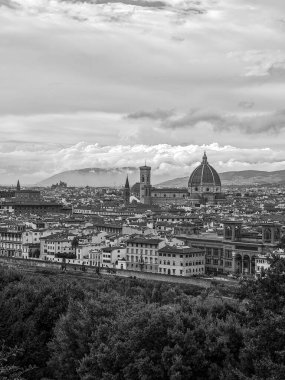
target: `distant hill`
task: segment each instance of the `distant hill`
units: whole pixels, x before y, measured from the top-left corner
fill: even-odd
[[[125,167],[121,168],[104,169],[96,168],[87,168],[62,172],[57,174],[42,181],[37,184],[39,186],[50,186],[57,183],[61,181],[66,182],[68,186],[84,187],[86,186],[99,187],[103,187],[124,186],[127,173],[129,177],[130,183],[136,182],[138,178],[138,171],[136,167]]]
[[[223,185],[243,185],[264,184],[285,183],[285,170],[276,171],[270,172],[266,171],[250,170],[246,170],[244,171],[234,171],[219,173],[221,180]],[[188,183],[189,177],[180,177],[157,184],[156,186],[163,187],[187,187]]]
[[[39,186],[50,186],[61,181],[66,182],[68,186],[92,186],[96,187],[105,186],[124,186],[126,175],[128,174],[131,186],[139,180],[139,170],[135,167],[124,167],[122,168],[101,169],[99,168],[87,168],[62,172],[46,179],[37,184]],[[221,173],[219,174],[223,185],[245,185],[260,184],[285,183],[285,170],[271,172],[252,170],[247,170],[245,171],[233,171]],[[156,176],[157,177],[152,177],[152,183],[159,187],[187,187],[188,183],[189,177],[182,177],[164,181],[165,178]]]

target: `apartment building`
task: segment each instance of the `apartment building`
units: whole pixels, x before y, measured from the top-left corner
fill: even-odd
[[[13,226],[6,227],[0,229],[0,255],[4,256],[13,257],[22,257],[22,235],[25,230],[25,226],[23,225],[15,225]]]
[[[166,245],[166,246],[158,250],[159,260],[159,273],[162,274],[171,275],[186,276],[203,275],[205,272],[205,250],[183,246],[172,246]]]
[[[126,244],[126,269],[156,273],[158,273],[159,262],[158,259],[158,250],[166,244],[164,240],[151,238],[137,237],[127,239]]]
[[[118,265],[118,261],[124,259],[126,255],[126,248],[121,246],[112,246],[108,247],[104,247],[102,250],[102,254],[101,263],[102,267],[110,267],[114,268]]]
[[[55,235],[51,235],[43,237],[40,238],[40,258],[44,260],[49,260],[53,261],[57,255],[61,254],[65,254],[66,256],[74,254],[74,250],[72,246],[72,239],[69,237],[65,235],[61,234],[57,234]]]

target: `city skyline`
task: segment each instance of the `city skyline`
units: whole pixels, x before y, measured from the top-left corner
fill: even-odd
[[[283,2],[225,0],[192,2],[166,1],[136,1],[130,0],[106,2],[27,0],[22,5],[20,1],[0,0],[0,47],[1,51],[0,72],[0,160],[1,184],[12,184],[20,177],[23,184],[33,184],[61,171],[91,167],[105,168],[132,166],[140,166],[146,159],[152,167],[163,175],[173,172],[169,179],[189,174],[200,161],[204,150],[218,171],[257,169],[273,171],[285,169],[285,153],[283,147],[285,132],[285,113],[283,101],[285,97],[285,21],[282,17]]]

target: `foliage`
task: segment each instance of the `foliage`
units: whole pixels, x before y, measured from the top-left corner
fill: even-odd
[[[8,348],[4,345],[0,348],[0,379],[5,380],[23,380],[22,376],[24,372],[24,370],[14,364],[15,358],[16,356],[20,351],[17,347],[13,348]]]
[[[281,380],[285,379],[285,261],[274,256],[270,269],[265,276],[257,280],[244,280],[237,291],[225,299],[226,289],[217,286],[204,292],[191,286],[149,282],[137,279],[109,278],[98,277],[89,282],[73,281],[63,275],[23,275],[16,271],[0,269],[0,340],[6,343],[0,355],[0,378],[15,379],[60,379],[144,380],[159,379],[228,380]]]

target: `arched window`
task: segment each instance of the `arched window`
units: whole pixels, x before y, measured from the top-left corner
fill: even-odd
[[[270,228],[266,228],[265,232],[264,233],[264,238],[265,242],[270,242],[271,240],[271,232]]]

